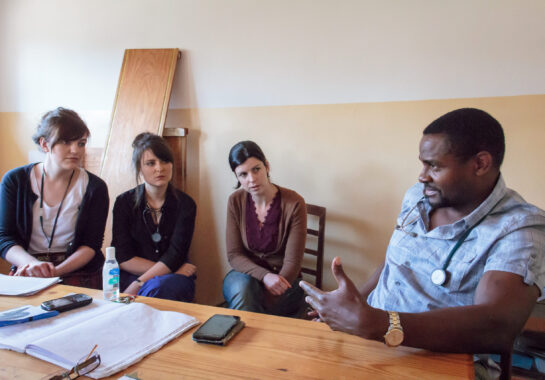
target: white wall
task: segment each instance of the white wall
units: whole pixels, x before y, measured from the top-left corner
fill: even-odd
[[[173,107],[221,107],[300,104],[317,104],[539,94],[545,90],[545,0],[339,0],[169,0],[0,0],[0,111],[8,112],[50,109],[60,104],[79,109],[96,110],[111,109],[123,52],[127,48],[178,47],[184,51],[184,60],[174,90]]]

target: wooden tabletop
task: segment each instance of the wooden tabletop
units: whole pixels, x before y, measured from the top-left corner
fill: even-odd
[[[194,329],[175,339],[141,361],[110,378],[115,380],[125,374],[135,374],[142,380],[163,379],[312,379],[378,379],[382,378],[447,379],[473,378],[473,363],[470,354],[443,354],[405,347],[387,348],[383,343],[370,341],[343,333],[331,331],[327,325],[315,322],[232,310],[222,308],[142,297],[138,297],[136,302],[142,302],[161,310],[179,311],[195,317],[203,322],[215,313],[239,315],[247,326],[225,347],[194,343],[191,336]],[[0,349],[0,379],[38,379],[57,370],[57,366],[24,354]],[[0,296],[0,311],[26,304],[37,305],[46,300],[61,297],[71,292],[88,294],[96,298],[102,298],[102,291],[57,285],[31,297],[14,297]],[[32,327],[32,321],[27,326]]]

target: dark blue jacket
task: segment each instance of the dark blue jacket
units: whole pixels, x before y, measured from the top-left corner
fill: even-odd
[[[12,246],[18,245],[28,251],[31,236],[33,216],[32,211],[34,203],[39,197],[32,191],[30,180],[30,173],[35,163],[14,169],[5,174],[0,185],[0,254],[3,259],[8,251]],[[95,257],[85,266],[80,270],[92,272],[99,269],[105,260],[101,252],[107,215],[108,215],[109,199],[106,183],[94,174],[88,172],[89,182],[81,204],[77,219],[73,247],[68,253],[73,253],[81,246],[87,246],[95,250]]]

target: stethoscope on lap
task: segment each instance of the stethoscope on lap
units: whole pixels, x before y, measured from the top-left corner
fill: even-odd
[[[464,233],[456,243],[449,253],[445,262],[441,268],[437,268],[432,272],[430,277],[433,284],[440,286],[444,285],[448,277],[448,273],[447,269],[455,253],[467,238],[471,231],[483,221],[487,215],[486,215],[466,231]],[[405,216],[402,221],[401,225],[396,225],[395,229],[396,229],[414,238],[415,238],[419,235],[414,232],[404,230],[408,226],[412,224],[419,219],[420,215],[410,221],[406,223],[408,217],[415,209],[418,205],[418,201],[409,211]]]

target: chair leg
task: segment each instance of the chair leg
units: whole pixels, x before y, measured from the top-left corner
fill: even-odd
[[[501,368],[500,380],[510,380],[511,378],[512,362],[512,349],[508,352],[502,353],[500,359],[500,370]]]

